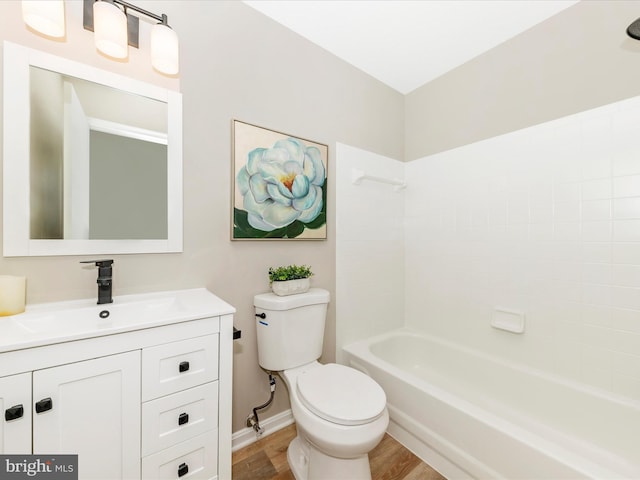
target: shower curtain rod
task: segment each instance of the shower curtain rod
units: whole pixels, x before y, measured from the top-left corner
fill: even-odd
[[[363,170],[353,169],[352,172],[352,183],[355,185],[360,185],[363,180],[367,180],[392,185],[395,187],[394,190],[399,191],[406,188],[407,185],[405,181],[398,179],[391,179],[383,177],[366,174]]]

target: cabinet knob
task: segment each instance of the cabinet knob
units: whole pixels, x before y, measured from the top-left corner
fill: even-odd
[[[14,420],[23,417],[24,413],[24,409],[22,404],[20,404],[11,407],[5,410],[5,420],[8,421]]]
[[[179,372],[185,372],[189,370],[190,366],[190,365],[188,361],[184,361],[179,363]]]
[[[183,425],[189,422],[189,415],[186,413],[181,413],[178,418],[178,425]]]
[[[52,399],[49,397],[46,398],[41,400],[35,403],[35,407],[36,413],[41,413],[52,409],[53,405]]]
[[[178,477],[181,477],[187,474],[189,470],[188,465],[185,463],[183,463],[179,465],[178,470]]]

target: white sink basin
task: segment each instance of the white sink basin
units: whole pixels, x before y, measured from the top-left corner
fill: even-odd
[[[31,333],[73,331],[111,328],[115,326],[132,326],[185,309],[175,307],[177,303],[175,298],[168,298],[162,300],[121,304],[114,304],[96,305],[88,307],[70,308],[56,311],[42,312],[29,311],[26,315],[15,317],[16,325]]]
[[[84,300],[34,305],[29,305],[24,313],[8,317],[0,317],[0,352],[32,347],[41,345],[153,327],[166,324],[233,313],[235,309],[205,289],[194,289],[115,297],[112,304],[96,305],[94,300]]]

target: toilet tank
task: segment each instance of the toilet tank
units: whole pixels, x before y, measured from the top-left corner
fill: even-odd
[[[317,360],[322,355],[323,340],[327,306],[330,296],[328,291],[318,288],[311,288],[308,292],[286,296],[278,296],[272,293],[259,294],[254,297],[259,364],[263,368],[270,371],[280,371],[303,365]]]

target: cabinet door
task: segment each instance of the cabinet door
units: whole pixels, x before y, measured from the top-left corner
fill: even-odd
[[[78,469],[82,479],[105,479],[140,478],[140,351],[134,351],[37,371],[33,373],[33,453],[49,454],[56,453],[78,454]]]
[[[31,372],[0,378],[0,409],[2,416],[0,423],[0,453],[9,454],[31,454]]]

